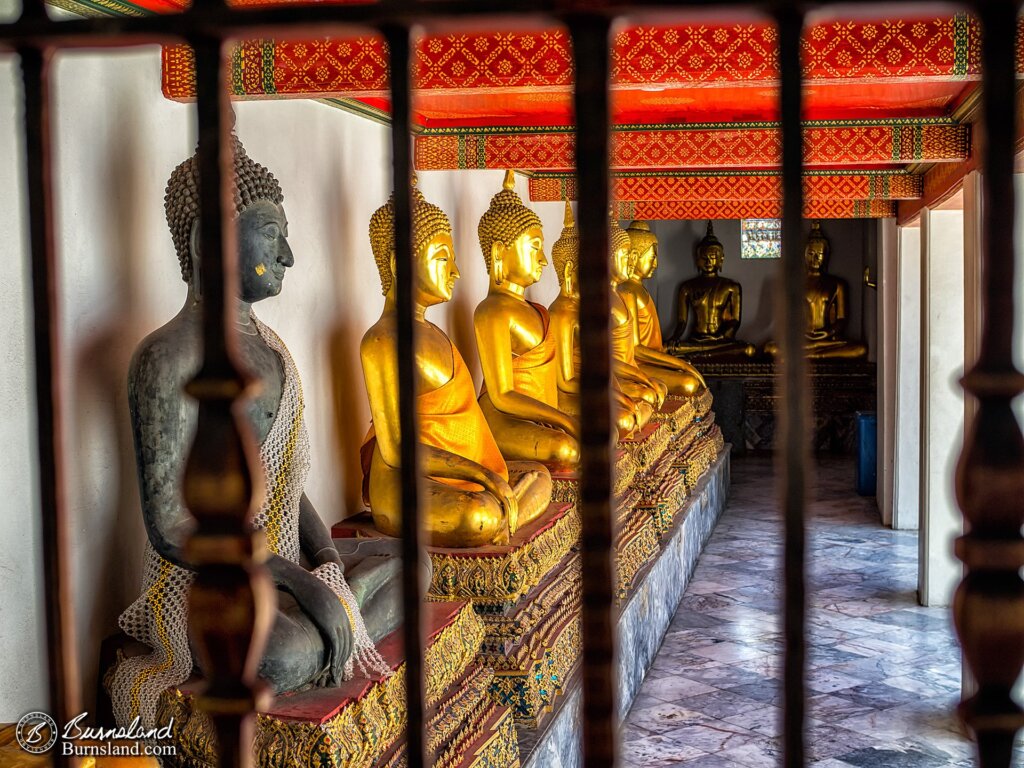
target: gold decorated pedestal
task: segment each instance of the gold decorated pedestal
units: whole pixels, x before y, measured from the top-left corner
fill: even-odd
[[[684,476],[687,492],[690,493],[724,447],[724,440],[721,430],[715,422],[715,413],[711,410],[712,398],[711,393],[706,390],[695,404],[695,416],[693,422],[683,433],[677,441],[676,460],[675,465]]]
[[[661,539],[674,523],[676,515],[692,487],[686,479],[696,467],[691,455],[702,432],[701,422],[713,417],[711,396],[706,391],[696,398],[668,398],[660,411],[656,412],[647,426],[635,437],[619,440],[614,471],[613,493],[616,507],[616,540],[617,596],[620,602],[626,598],[645,566],[657,556]],[[559,500],[575,503],[578,499],[578,478],[571,474],[552,473],[554,493]],[[706,452],[702,448],[699,453],[702,458]]]
[[[481,616],[487,632],[480,661],[494,668],[495,678],[491,691],[498,702],[511,708],[517,723],[527,727],[537,727],[551,709],[577,664],[581,647],[580,622],[581,586],[579,553],[572,551],[551,571],[545,579],[514,607],[506,610],[485,612]]]
[[[280,695],[267,710],[258,714],[254,748],[255,765],[296,768],[368,768],[376,764],[404,735],[406,724],[404,666],[399,632],[386,637],[378,648],[395,673],[382,680],[353,679],[336,688],[320,688]],[[439,738],[432,740],[439,748],[461,737],[464,730],[477,727],[481,718],[490,717],[501,707],[482,694],[490,685],[492,672],[475,664],[484,635],[484,625],[469,603],[436,603],[425,606],[426,622],[430,631],[425,656],[427,705],[436,711],[434,718]],[[173,719],[173,739],[179,750],[174,764],[188,768],[211,768],[217,764],[213,746],[215,738],[209,718],[196,707],[194,694],[200,682],[195,681],[161,695],[157,717],[161,725]],[[514,738],[504,749],[516,752],[515,766],[519,762]]]
[[[476,765],[515,766],[515,762],[494,762],[504,743],[498,734],[505,728],[536,728],[544,724],[578,669],[581,646],[581,575],[578,549],[581,521],[578,506],[578,478],[572,473],[552,473],[554,501],[546,514],[516,533],[508,545],[465,549],[427,548],[434,569],[428,596],[430,601],[467,600],[473,607],[482,626],[483,641],[473,666],[490,671],[489,704],[508,715],[504,721],[498,714],[478,735],[489,747],[475,747]],[[617,591],[618,601],[624,604],[647,567],[656,559],[697,478],[722,446],[708,394],[691,399],[670,398],[636,439],[620,441],[616,452],[613,489],[615,496]],[[335,525],[334,536],[380,536],[366,515]],[[431,744],[447,739],[451,728],[446,720],[427,723]],[[396,740],[379,765],[402,766],[401,742]],[[454,747],[469,737],[464,727],[460,736],[447,742]],[[456,766],[460,758],[456,750],[442,764]],[[479,673],[464,685],[483,685]],[[460,698],[447,705],[456,712]],[[481,712],[475,720],[481,723],[489,718]]]
[[[621,439],[618,444],[633,460],[639,473],[647,472],[665,452],[673,438],[676,421],[669,416],[665,416],[659,420],[652,416],[651,422],[636,436]]]
[[[551,706],[579,656],[579,557],[573,550],[578,545],[581,523],[575,502],[553,503],[546,514],[513,534],[509,544],[465,549],[426,547],[434,570],[427,596],[430,601],[467,600],[474,606],[484,627],[485,641],[476,662],[495,671],[490,691],[497,704],[509,707],[517,722],[534,728]],[[334,536],[379,535],[368,518],[360,516],[335,525]]]
[[[578,541],[581,525],[576,503],[561,502],[552,504],[546,513],[514,534],[508,545],[492,545],[474,548],[459,548],[425,547],[433,565],[432,580],[427,593],[428,599],[434,601],[468,600],[475,606],[496,609],[513,606],[543,579]],[[336,539],[358,536],[381,537],[366,513],[335,524],[332,534]]]
[[[489,694],[489,687],[494,676],[493,671],[475,664],[469,673],[452,688],[449,695],[434,708],[427,718],[425,730],[428,751],[433,757],[433,768],[516,768],[520,765],[517,736],[510,708],[499,705]],[[377,763],[380,768],[405,768],[407,761],[404,738],[393,745]]]

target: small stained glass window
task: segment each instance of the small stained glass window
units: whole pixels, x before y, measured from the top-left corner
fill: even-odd
[[[750,259],[774,259],[781,258],[781,219],[741,219],[741,258]]]

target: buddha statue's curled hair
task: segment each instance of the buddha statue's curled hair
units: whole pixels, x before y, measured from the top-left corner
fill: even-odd
[[[394,232],[395,228],[394,195],[392,194],[386,203],[375,211],[371,217],[369,225],[369,237],[372,251],[378,270],[384,295],[388,294],[393,282],[391,260],[394,250]],[[418,188],[414,186],[412,190],[412,237],[413,253],[417,253],[435,236],[442,233],[451,234],[452,230],[450,220],[442,209],[426,200]]]
[[[571,208],[568,200],[565,200],[565,208],[564,225],[560,236],[553,245],[551,251],[552,261],[555,268],[560,286],[564,286],[565,265],[572,263],[578,268],[579,246],[578,232],[576,228]]]
[[[181,269],[182,279],[188,283],[192,278],[192,261],[190,257],[190,239],[193,225],[199,215],[199,188],[198,155],[194,154],[175,168],[168,181],[165,196],[165,214]],[[238,138],[232,133],[233,164],[234,168],[233,203],[236,216],[257,201],[264,199],[279,205],[283,200],[283,194],[279,182],[267,168],[251,159]]]
[[[629,234],[622,228],[617,219],[610,217],[609,246],[609,251],[613,254],[622,248],[632,248],[632,242]]]
[[[478,222],[478,235],[482,252],[488,272],[491,268],[491,250],[493,242],[502,242],[507,248],[531,226],[542,226],[539,216],[533,211],[524,205],[520,197],[514,190],[514,171],[508,170],[505,175],[502,190],[493,197],[488,208]]]
[[[648,222],[641,220],[635,220],[628,225],[626,230],[631,239],[632,247],[636,250],[638,254],[642,254],[657,243],[657,237],[651,230]]]

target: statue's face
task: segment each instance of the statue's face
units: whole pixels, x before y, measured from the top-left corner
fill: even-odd
[[[431,305],[446,302],[452,298],[455,281],[461,276],[456,264],[454,244],[450,233],[442,232],[434,235],[421,249],[417,256],[416,270],[417,278],[417,288],[425,305]]]
[[[543,269],[548,263],[543,250],[543,234],[541,226],[533,225],[523,232],[503,254],[503,267],[505,271],[505,275],[509,282],[523,286],[529,286],[539,281],[542,275]]]
[[[635,261],[635,252],[628,246],[625,245],[613,251],[611,269],[613,279],[617,282],[621,282],[630,279]]]
[[[819,271],[823,268],[826,252],[826,244],[824,240],[820,239],[813,239],[805,246],[805,262],[808,269],[815,271]]]
[[[287,241],[287,221],[282,206],[267,200],[259,200],[241,212],[238,222],[238,239],[241,299],[247,302],[252,303],[277,295],[281,292],[285,270],[294,265],[294,258]]]
[[[634,272],[639,279],[647,279],[653,276],[658,266],[658,247],[656,242],[639,254],[635,262]]]
[[[697,250],[697,267],[701,272],[710,273],[718,273],[722,268],[724,261],[724,250],[721,245],[713,244]]]

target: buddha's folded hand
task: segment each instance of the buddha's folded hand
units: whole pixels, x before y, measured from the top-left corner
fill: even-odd
[[[326,584],[311,573],[298,566],[304,577],[294,572],[285,588],[294,596],[296,602],[320,633],[325,648],[323,670],[313,684],[320,686],[329,687],[337,686],[342,680],[345,665],[351,655],[353,647],[353,630],[351,621],[338,596]]]

